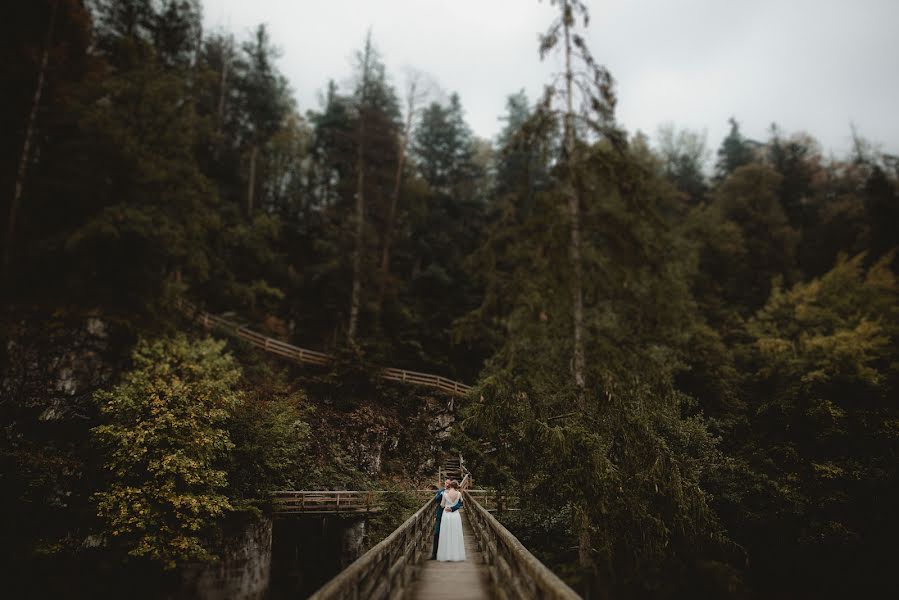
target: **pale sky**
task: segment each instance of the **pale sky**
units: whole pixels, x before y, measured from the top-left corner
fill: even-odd
[[[586,37],[594,57],[609,68],[618,85],[617,119],[632,133],[639,129],[654,138],[659,125],[670,121],[677,127],[707,132],[707,144],[714,153],[728,129],[727,118],[736,116],[746,137],[767,140],[769,124],[776,121],[786,133],[806,131],[818,139],[825,153],[844,154],[850,147],[852,122],[866,139],[881,145],[883,151],[899,155],[899,0],[586,0],[592,16]],[[319,108],[319,97],[330,77],[343,84],[350,79],[353,52],[360,47],[369,28],[398,92],[402,90],[406,67],[426,72],[446,93],[459,92],[469,125],[481,137],[493,138],[501,128],[506,96],[524,87],[533,102],[559,64],[553,59],[541,64],[537,49],[537,34],[545,30],[557,10],[546,0],[239,0],[204,0],[206,28],[230,30],[243,40],[258,23],[268,24],[273,41],[284,53],[277,63],[292,85],[301,112]]]

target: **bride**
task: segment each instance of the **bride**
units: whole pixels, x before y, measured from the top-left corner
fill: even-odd
[[[443,493],[441,502],[444,512],[441,522],[436,559],[440,561],[462,561],[466,560],[461,515],[459,511],[451,511],[451,507],[457,503],[462,494],[459,483],[454,480],[450,484],[450,488]]]

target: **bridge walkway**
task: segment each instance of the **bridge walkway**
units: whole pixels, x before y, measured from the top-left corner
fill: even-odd
[[[416,579],[404,597],[407,600],[425,599],[430,600],[479,600],[492,598],[488,566],[463,507],[461,511],[466,553],[466,562],[442,562],[427,560],[421,563],[416,573]]]
[[[455,600],[516,600],[523,599],[546,600],[580,600],[580,596],[530,553],[466,488],[472,480],[469,472],[462,481],[463,505],[462,514],[467,560],[459,563],[428,561],[432,548],[434,520],[438,506],[436,495],[432,496],[404,523],[310,596],[310,600],[388,600],[445,598]],[[459,473],[465,470],[461,456],[458,461]],[[295,504],[295,500],[288,498],[288,502]]]

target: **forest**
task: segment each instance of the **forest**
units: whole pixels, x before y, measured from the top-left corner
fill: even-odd
[[[812,133],[787,131],[773,123],[765,140],[747,138],[736,116],[719,148],[708,149],[703,134],[669,125],[653,135],[627,131],[617,122],[615,78],[585,44],[586,8],[580,0],[554,0],[558,19],[547,24],[531,59],[558,53],[576,63],[537,98],[509,89],[501,134],[490,141],[476,136],[466,121],[465,99],[452,91],[434,94],[425,75],[388,73],[374,32],[357,42],[351,82],[321,81],[322,104],[302,111],[280,66],[278,44],[262,24],[248,36],[204,30],[201,0],[36,0],[8,5],[0,61],[0,241],[0,471],[3,562],[15,597],[27,597],[36,578],[58,593],[84,564],[133,565],[130,575],[164,580],[176,565],[213,558],[209,544],[232,513],[258,510],[272,489],[401,485],[426,477],[423,425],[404,420],[417,406],[416,392],[372,384],[373,369],[386,365],[443,375],[476,386],[459,409],[454,439],[481,480],[519,499],[523,509],[502,518],[523,544],[566,581],[592,598],[818,598],[895,596],[899,493],[899,159],[853,130],[853,150],[844,156],[826,155]],[[187,304],[234,317],[267,335],[339,357],[328,373],[305,374],[191,327],[181,307]],[[372,467],[362,451],[337,442],[342,426],[385,440],[407,453]],[[114,584],[91,593],[119,597]]]

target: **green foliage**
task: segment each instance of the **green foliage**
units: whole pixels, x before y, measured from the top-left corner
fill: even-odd
[[[860,255],[850,259],[841,258],[835,267],[821,278],[794,286],[790,291],[775,289],[767,305],[746,325],[753,341],[748,358],[754,368],[753,389],[763,401],[757,405],[755,418],[767,425],[761,429],[769,443],[764,453],[787,458],[773,461],[781,478],[798,475],[811,506],[822,505],[831,513],[827,524],[813,522],[808,525],[832,529],[836,519],[832,511],[845,505],[844,491],[865,481],[878,487],[896,479],[895,464],[887,457],[897,450],[893,434],[899,415],[892,403],[897,379],[896,344],[899,333],[899,287],[889,267],[892,256],[885,257],[865,272]],[[848,533],[858,528],[846,521],[838,529]],[[801,464],[788,458],[802,456]],[[852,439],[853,451],[846,452]]]
[[[450,97],[448,106],[443,106],[436,102],[432,103],[423,111],[414,134],[413,151],[418,169],[422,176],[434,190],[446,191],[457,188],[476,175],[473,160],[474,149],[472,135],[464,119],[459,95],[454,93]]]
[[[743,394],[747,409],[748,429],[729,443],[737,460],[729,470],[720,472],[710,488],[717,494],[716,506],[755,560],[762,588],[775,579],[783,586],[824,594],[839,587],[846,578],[865,590],[885,589],[881,552],[897,532],[892,513],[897,497],[897,409],[894,402],[897,380],[896,340],[899,333],[898,286],[887,255],[866,270],[863,254],[850,259],[841,256],[834,268],[821,277],[784,289],[776,286],[765,306],[746,324],[746,343],[738,348],[738,369],[743,375]],[[825,566],[837,576],[807,577]],[[795,570],[792,576],[784,571],[787,560]],[[863,497],[867,509],[858,510]]]
[[[589,390],[586,410],[578,412],[569,361],[571,356],[568,236],[556,188],[538,195],[533,213],[519,225],[513,216],[497,224],[481,256],[488,268],[487,299],[491,299],[459,325],[500,329],[495,338],[502,340],[481,381],[482,400],[471,407],[465,431],[477,439],[495,440],[495,452],[477,457],[478,469],[495,474],[540,515],[564,510],[573,521],[554,533],[557,549],[573,546],[571,536],[585,533],[578,519],[587,518],[590,545],[587,551],[594,573],[579,573],[576,579],[591,578],[605,593],[644,590],[662,585],[671,570],[728,542],[716,533],[717,523],[702,483],[722,459],[701,417],[685,417],[691,405],[671,384],[686,355],[688,325],[698,319],[684,280],[690,269],[689,252],[677,252],[680,242],[659,218],[659,209],[673,201],[673,189],[651,175],[650,166],[635,155],[623,155],[602,144],[590,149],[577,181],[582,192],[585,239],[584,258]]]
[[[702,200],[707,190],[707,186],[703,172],[707,152],[704,132],[700,134],[686,130],[676,131],[672,124],[667,124],[659,128],[659,152],[663,160],[663,167],[666,175],[685,196],[691,204],[695,204]]]
[[[235,447],[231,455],[231,465],[228,470],[231,489],[230,497],[251,500],[266,500],[269,493],[276,490],[291,489],[309,489],[311,454],[311,426],[304,420],[303,407],[307,403],[304,394],[298,392],[291,394],[281,392],[273,397],[261,396],[258,389],[246,395],[242,404],[235,410],[228,430]]]
[[[731,325],[737,316],[745,317],[763,305],[775,279],[791,281],[795,278],[795,258],[799,234],[791,227],[778,198],[778,189],[783,178],[769,166],[755,163],[738,168],[715,189],[713,204],[696,208],[691,217],[694,238],[699,241],[700,272],[694,284],[701,303],[711,309],[711,323],[716,326]]]
[[[243,59],[236,63],[236,87],[240,113],[248,117],[242,133],[250,144],[267,141],[278,132],[288,111],[294,103],[288,91],[288,85],[285,77],[279,73],[273,63],[278,53],[272,45],[266,27],[261,24],[256,30],[251,40],[242,45]]]
[[[214,209],[217,199],[208,181],[199,171],[190,149],[197,136],[197,121],[188,104],[189,92],[188,82],[163,68],[151,58],[128,71],[104,81],[97,92],[107,100],[94,103],[84,116],[83,127],[99,146],[90,166],[92,176],[111,168],[116,177],[103,177],[93,185],[93,202],[82,223],[67,237],[66,250],[78,260],[93,254],[91,272],[78,274],[80,284],[91,287],[91,294],[120,294],[126,306],[152,305],[157,302],[167,278],[177,271],[188,280],[202,282],[209,276],[210,256],[207,241],[220,224]]]
[[[222,492],[227,483],[224,461],[234,446],[225,427],[230,414],[240,403],[240,395],[233,390],[241,374],[231,357],[222,352],[224,343],[208,340],[193,342],[181,335],[173,338],[139,343],[132,356],[134,366],[113,390],[97,392],[96,398],[105,422],[93,429],[94,438],[106,451],[104,466],[109,478],[106,486],[94,495],[105,535],[121,541],[132,556],[147,557],[172,569],[181,561],[212,558],[201,538],[215,521],[231,509],[231,503]]]
[[[421,507],[422,499],[414,493],[408,490],[408,482],[398,482],[386,481],[380,488],[389,492],[384,497],[384,503],[380,511],[376,512],[368,519],[364,551],[366,551],[390,535],[395,529],[401,525]]]
[[[805,220],[803,201],[812,195],[814,175],[819,168],[820,152],[815,141],[807,136],[794,136],[789,139],[782,139],[780,130],[772,124],[772,138],[769,144],[768,155],[769,161],[782,177],[779,192],[780,202],[793,228],[799,227]]]
[[[739,129],[739,124],[734,117],[729,119],[730,131],[723,141],[717,153],[718,159],[716,166],[716,178],[721,180],[727,177],[741,167],[754,161],[755,157],[751,141],[743,137]]]

